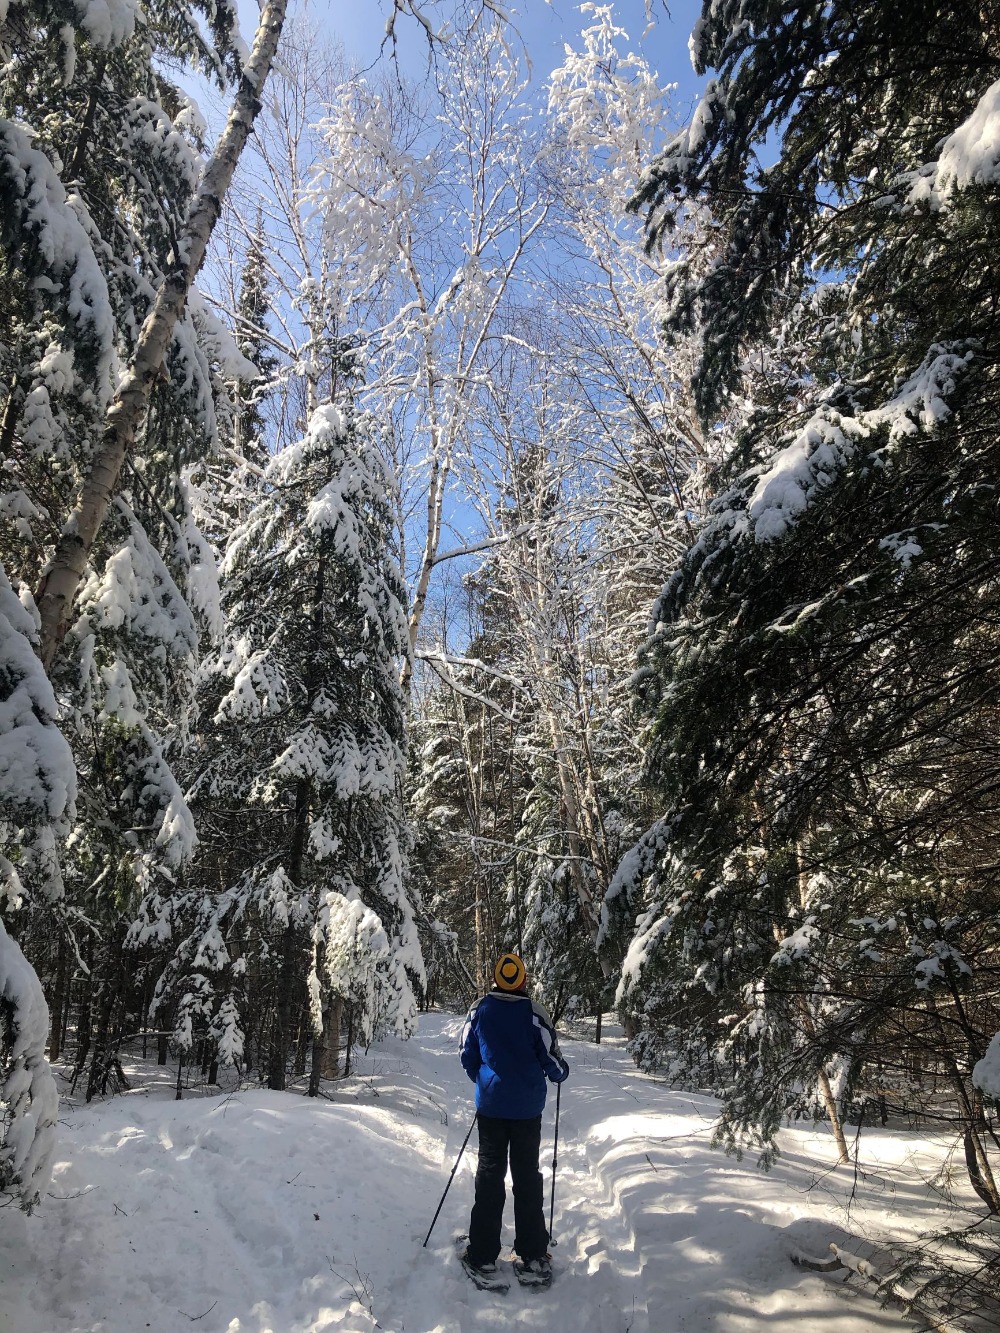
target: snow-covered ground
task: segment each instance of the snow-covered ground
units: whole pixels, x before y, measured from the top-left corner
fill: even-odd
[[[865,1131],[859,1171],[834,1166],[833,1140],[821,1129],[784,1131],[782,1162],[767,1176],[710,1148],[714,1102],[670,1089],[635,1071],[618,1040],[565,1042],[573,1074],[563,1090],[554,1231],[556,1280],[549,1292],[480,1293],[464,1278],[452,1242],[467,1225],[475,1163],[474,1134],[427,1249],[421,1245],[473,1113],[471,1091],[455,1055],[461,1018],[432,1013],[410,1043],[384,1042],[359,1061],[357,1078],[331,1086],[331,1100],[255,1090],[175,1102],[168,1084],[140,1078],[137,1091],[89,1107],[65,1105],[54,1180],[39,1212],[28,1219],[11,1207],[0,1212],[0,1333],[343,1333],[469,1333],[512,1328],[558,1333],[735,1333],[751,1329],[782,1333],[865,1333],[914,1327],[850,1284],[794,1268],[787,1255],[794,1247],[818,1253],[847,1233],[911,1234],[942,1215],[930,1179],[940,1167],[945,1144],[900,1133]],[[554,1095],[549,1096],[542,1150],[548,1208]],[[843,1207],[853,1188],[850,1218]]]

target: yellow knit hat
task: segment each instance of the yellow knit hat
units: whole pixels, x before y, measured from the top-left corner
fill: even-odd
[[[512,992],[519,990],[524,984],[526,980],[526,970],[522,959],[510,951],[500,956],[494,969],[494,983],[501,990]]]

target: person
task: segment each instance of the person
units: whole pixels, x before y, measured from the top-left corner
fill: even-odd
[[[474,1083],[479,1135],[479,1154],[467,1249],[462,1260],[485,1275],[495,1273],[500,1250],[508,1156],[514,1194],[515,1252],[524,1270],[542,1277],[550,1277],[549,1235],[544,1219],[543,1184],[539,1164],[542,1112],[546,1097],[546,1078],[558,1084],[567,1078],[570,1069],[560,1050],[555,1030],[546,1010],[528,997],[525,965],[517,954],[503,953],[494,967],[494,988],[471,1008],[463,1032],[460,1061]]]

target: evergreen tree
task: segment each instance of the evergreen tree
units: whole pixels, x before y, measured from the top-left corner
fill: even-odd
[[[137,945],[172,932],[177,948],[158,991],[175,1005],[175,1041],[189,1048],[196,1024],[232,1059],[242,1044],[233,1016],[253,1011],[257,1048],[271,1087],[284,1087],[292,1044],[304,1018],[314,1042],[310,1091],[327,1071],[333,1073],[343,1004],[351,1006],[359,1036],[386,1030],[408,1033],[415,1016],[414,983],[423,984],[423,969],[403,853],[402,784],[405,760],[405,725],[398,671],[406,646],[405,594],[391,552],[390,482],[368,428],[349,405],[317,408],[304,440],[278,453],[267,466],[258,501],[230,538],[223,567],[228,636],[202,678],[203,726],[192,756],[191,800],[204,827],[202,852],[192,872],[204,896],[152,894],[143,906],[144,924],[133,933]],[[241,846],[234,854],[230,839],[238,827]]]
[[[971,1075],[996,1025],[997,824],[993,810],[995,689],[997,396],[995,372],[997,159],[984,132],[995,102],[995,20],[976,6],[706,4],[693,41],[697,64],[718,69],[692,121],[645,173],[636,206],[648,208],[652,239],[664,238],[686,210],[708,206],[717,223],[671,270],[667,331],[696,337],[702,350],[695,391],[706,429],[729,412],[739,439],[699,539],[658,600],[638,686],[650,720],[648,768],[664,813],[621,864],[609,901],[633,926],[619,998],[645,1022],[641,1058],[713,1082],[725,1094],[721,1136],[730,1148],[751,1140],[772,1160],[776,1130],[787,1114],[862,1115],[897,1098],[906,1106],[929,1072],[949,1088],[947,1114],[962,1135],[970,1181],[991,1213],[998,1212],[995,1121]]]
[[[267,269],[262,214],[259,209],[256,228],[244,264],[237,308],[235,340],[240,353],[257,370],[253,380],[241,380],[234,446],[238,455],[247,459],[252,465],[264,466],[268,455],[266,440],[267,429],[263,406],[267,394],[272,387],[278,361],[272,350],[267,324],[271,301]]]
[[[7,910],[19,908],[29,877],[53,899],[62,892],[56,845],[72,815],[77,782],[70,749],[56,727],[57,703],[33,649],[38,639],[38,624],[16,595],[0,565],[0,902]],[[14,1194],[27,1209],[34,1205],[46,1185],[55,1142],[58,1095],[45,1055],[49,1015],[39,980],[14,939],[0,921],[0,1194]]]

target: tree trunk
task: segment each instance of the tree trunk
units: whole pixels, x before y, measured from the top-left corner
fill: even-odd
[[[342,996],[332,997],[324,1013],[323,1050],[322,1076],[326,1079],[334,1079],[338,1076],[339,1068],[341,1028],[344,1004]]]
[[[308,1097],[316,1097],[319,1093],[322,1074],[324,1043],[324,1033],[318,1035],[314,1034],[311,1047],[310,1071],[307,1092]]]
[[[77,1045],[71,1091],[75,1091],[76,1084],[87,1061],[90,1052],[93,990],[93,973],[94,957],[93,936],[88,933],[85,962],[87,969],[82,982],[77,1025]]]
[[[984,1148],[980,1137],[973,1126],[967,1125],[963,1132],[964,1157],[970,1182],[976,1193],[994,1216],[1000,1214],[1000,1195]]]
[[[102,51],[96,60],[92,76],[86,109],[82,120],[72,158],[64,178],[71,182],[75,181],[81,176],[90,142],[100,93],[107,66],[107,52]]]
[[[13,448],[16,427],[18,422],[25,392],[25,387],[18,378],[14,377],[11,382],[0,423],[0,465],[9,457]]]
[[[291,1042],[291,1018],[297,954],[296,930],[290,923],[284,930],[282,938],[282,958],[279,976],[274,1017],[271,1032],[268,1073],[268,1087],[274,1090],[285,1090],[288,1055]]]
[[[150,1013],[150,1008],[155,988],[155,982],[151,970],[143,978],[140,1020],[142,1035],[142,1056],[143,1060],[147,1059],[151,1024]]]
[[[313,1037],[308,1095],[315,1096],[319,1094],[321,1080],[326,1079],[335,1079],[339,1071],[340,1032],[343,1010],[343,999],[339,996],[328,996],[323,1008],[322,1031]]]
[[[292,1010],[298,970],[298,933],[290,919],[282,936],[282,956],[270,1043],[269,1058],[268,1087],[274,1090],[283,1090],[286,1086],[287,1063],[292,1037]],[[300,780],[296,785],[295,810],[289,861],[289,878],[296,887],[301,883],[301,878],[310,800],[310,783]]]
[[[346,1040],[345,1063],[343,1075],[345,1079],[351,1076],[351,1062],[354,1039],[355,1017],[355,1007],[353,1003],[348,1005],[348,1026]]]
[[[486,948],[482,896],[482,875],[476,874],[474,925],[476,964],[476,982],[479,993],[483,993],[489,989],[488,973],[486,961]]]
[[[124,993],[127,976],[121,962],[126,956],[124,948],[125,929],[119,925],[114,936],[101,951],[99,963],[99,975],[94,992],[96,1007],[96,1027],[94,1033],[94,1045],[88,1077],[86,1099],[88,1104],[96,1094],[106,1095],[113,1075],[117,1092],[125,1082],[119,1058],[119,1047],[124,1034]]]
[[[838,1151],[838,1164],[846,1164],[849,1160],[849,1153],[837,1104],[825,1069],[821,1067],[818,1073],[818,1079],[828,1117],[830,1121]]]
[[[71,964],[68,968],[61,1022],[62,1046],[65,1047],[67,1039],[66,1034],[68,1034],[73,1000],[73,986],[75,967]]]
[[[824,1066],[821,1062],[816,1074],[827,1115],[830,1121],[839,1156],[837,1164],[846,1164],[849,1160],[849,1153],[837,1104]],[[805,911],[809,904],[809,879],[804,838],[799,838],[796,844],[796,881],[800,907]],[[803,1029],[811,1043],[816,1044],[816,1028],[806,995],[799,994],[797,1004]],[[777,941],[781,940],[780,930],[776,926],[773,932]]]
[[[51,1029],[48,1061],[55,1063],[60,1057],[63,1038],[63,1022],[69,967],[69,951],[65,935],[61,934],[58,947],[56,977],[51,1010]]]
[[[311,1026],[308,1006],[302,1005],[299,1012],[293,1069],[293,1077],[297,1079],[302,1077],[306,1070],[307,1056],[310,1046]]]
[[[261,94],[276,52],[287,8],[287,0],[268,0],[262,10],[251,55],[242,74],[225,129],[203,173],[172,263],[165,273],[139,335],[132,360],[109,407],[102,436],[75,507],[63,527],[49,568],[35,596],[41,620],[39,656],[49,672],[72,616],[74,602],[96,538],[118,484],[121,469],[133,443],[196,276],[199,271],[239,159],[261,105]]]

